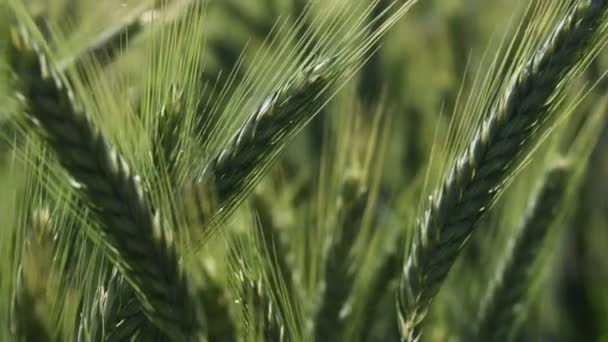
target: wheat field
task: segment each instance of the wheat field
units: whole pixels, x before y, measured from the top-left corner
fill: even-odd
[[[402,341],[608,341],[608,107],[608,0],[0,0],[0,341],[204,341],[208,342],[267,341]]]

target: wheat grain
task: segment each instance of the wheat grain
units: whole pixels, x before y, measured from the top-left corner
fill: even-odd
[[[399,294],[399,312],[400,328],[403,340],[415,341],[419,338],[421,324],[431,301],[439,290],[462,247],[466,242],[478,220],[495,199],[501,186],[545,123],[550,117],[553,105],[557,98],[553,96],[563,83],[571,80],[581,62],[596,48],[594,44],[605,41],[608,1],[598,1],[591,4],[578,7],[562,20],[545,45],[533,55],[502,96],[493,103],[491,110],[467,148],[450,171],[439,188],[431,198],[428,208],[419,221],[401,279]]]
[[[15,47],[11,52],[9,61],[18,79],[28,114],[40,127],[48,143],[54,150],[61,164],[78,185],[78,190],[86,197],[91,208],[101,222],[101,235],[110,247],[108,251],[115,249],[119,268],[131,285],[148,318],[171,336],[175,340],[189,340],[197,331],[196,315],[191,302],[187,282],[180,270],[175,249],[162,227],[160,217],[153,215],[137,176],[130,171],[126,163],[111,147],[105,138],[97,132],[92,124],[77,104],[73,94],[60,74],[56,72],[46,56],[37,45],[28,38],[24,28],[15,38]]]
[[[542,244],[555,217],[560,202],[567,188],[569,169],[567,164],[559,164],[547,172],[542,185],[531,200],[520,229],[516,237],[512,240],[509,254],[493,282],[488,289],[483,301],[477,326],[476,341],[507,341],[517,315],[517,305],[523,298],[532,276],[530,272],[541,249]]]

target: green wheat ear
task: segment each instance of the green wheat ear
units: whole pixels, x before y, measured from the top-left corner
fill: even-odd
[[[519,232],[512,240],[509,255],[505,260],[495,279],[488,289],[480,310],[480,317],[477,327],[476,341],[507,341],[517,315],[517,306],[523,298],[531,280],[531,269],[538,257],[543,242],[555,217],[560,203],[567,189],[567,184],[570,169],[568,163],[562,162],[551,169],[547,172],[537,193],[532,196]]]
[[[564,83],[572,80],[592,53],[606,41],[608,14],[608,1],[602,0],[576,8],[562,20],[541,49],[535,52],[504,93],[494,101],[489,112],[466,149],[460,156],[432,197],[427,209],[417,225],[408,258],[404,266],[399,293],[399,318],[401,334],[404,341],[415,341],[419,339],[421,326],[431,301],[438,292],[461,249],[471,234],[478,220],[496,198],[503,184],[539,134],[544,131],[559,98],[558,94]]]
[[[108,142],[96,129],[77,103],[74,93],[69,88],[62,75],[57,73],[44,52],[29,38],[26,29],[14,34],[15,43],[10,53],[9,62],[21,87],[23,101],[29,116],[36,122],[49,145],[53,148],[60,163],[77,184],[77,189],[87,200],[90,207],[101,223],[100,234],[111,256],[116,258],[120,271],[135,290],[135,294],[147,317],[176,341],[186,341],[198,334],[198,322],[186,279],[180,268],[177,252],[158,215],[154,216],[137,176],[131,172],[127,164],[112,148]]]
[[[184,200],[184,210],[191,223],[205,225],[215,218],[218,212],[223,218],[239,203],[255,181],[259,179],[266,171],[268,162],[274,159],[289,138],[315,116],[326,103],[335,84],[343,70],[336,64],[337,59],[320,59],[299,72],[265,99],[248,117],[231,139],[217,152],[211,157],[199,178],[186,189]],[[215,205],[202,205],[203,199],[214,199]]]

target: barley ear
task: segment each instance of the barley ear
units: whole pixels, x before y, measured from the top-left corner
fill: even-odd
[[[148,319],[177,341],[191,340],[198,330],[196,313],[191,300],[187,281],[180,268],[175,248],[158,215],[154,215],[137,176],[131,172],[125,161],[114,151],[106,139],[98,132],[79,105],[63,76],[57,72],[44,51],[29,38],[26,30],[22,29],[14,35],[15,41],[9,60],[20,86],[23,101],[29,117],[36,122],[49,145],[54,151],[60,163],[77,185],[77,190],[86,200],[100,224],[100,232],[106,252],[115,260],[118,268],[132,287]]]
[[[399,319],[402,341],[415,341],[419,339],[423,321],[430,304],[442,285],[457,256],[484,212],[492,205],[505,181],[529,150],[538,135],[546,130],[546,126],[558,104],[560,90],[580,72],[580,68],[606,40],[608,16],[608,1],[603,0],[577,7],[564,17],[542,48],[536,51],[502,95],[494,100],[487,115],[466,149],[460,156],[431,198],[424,215],[419,219],[403,271],[398,292]]]

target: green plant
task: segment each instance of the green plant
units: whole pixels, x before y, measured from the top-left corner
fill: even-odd
[[[517,3],[507,0],[338,0],[190,1],[0,0],[0,195],[0,341],[401,341],[542,340],[565,336],[597,341],[608,332],[602,330],[608,299],[592,276],[608,274],[603,268],[579,266],[603,257],[605,212],[587,188],[605,189],[602,175],[590,170],[605,170],[606,99],[602,79],[606,64],[602,49],[608,40],[608,2],[604,0],[535,1]],[[568,275],[572,260],[586,277],[567,281],[589,296],[585,307],[568,303],[556,278]],[[574,226],[583,221],[589,230],[577,231],[576,249],[567,244]],[[557,155],[565,155],[569,165],[553,167]],[[585,323],[570,317],[591,317]]]

